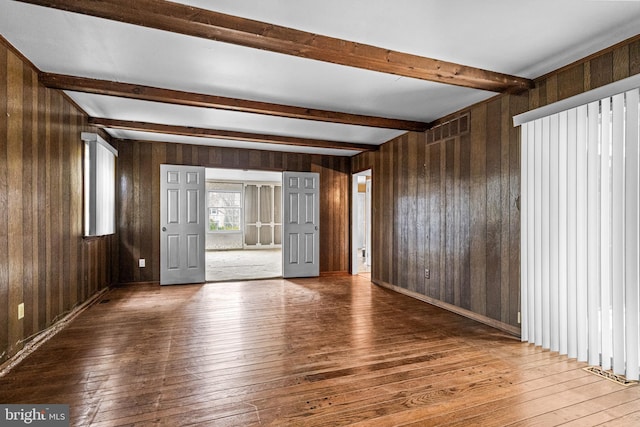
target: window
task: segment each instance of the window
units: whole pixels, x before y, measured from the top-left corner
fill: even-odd
[[[241,221],[242,195],[240,191],[230,191],[212,190],[208,192],[209,232],[241,231]]]
[[[101,236],[115,233],[115,160],[118,151],[96,134],[83,132],[81,135],[84,145],[84,236]]]

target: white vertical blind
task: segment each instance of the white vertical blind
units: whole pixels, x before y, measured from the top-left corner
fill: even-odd
[[[577,175],[577,193],[576,197],[577,215],[576,219],[577,229],[577,240],[576,244],[577,250],[576,304],[577,344],[577,359],[582,362],[587,360],[587,286],[588,281],[587,266],[588,249],[587,244],[587,217],[588,209],[587,162],[588,158],[587,145],[587,105],[577,107],[576,137]]]
[[[528,228],[529,220],[528,216],[529,210],[528,206],[529,192],[528,188],[529,184],[528,180],[529,176],[529,167],[528,163],[530,158],[528,151],[530,145],[528,141],[528,130],[523,128],[521,134],[521,187],[520,202],[521,224],[521,260],[520,279],[521,283],[525,283],[529,282],[528,269],[530,264],[529,257],[529,243]],[[523,288],[521,294],[521,337],[523,341],[529,341],[529,313],[528,308],[529,300],[528,289]]]
[[[532,216],[530,217],[527,225],[528,245],[528,256],[529,262],[528,275],[529,283],[534,283],[536,274],[535,267],[535,262],[536,257],[535,250],[535,243],[536,241],[534,231],[535,231],[534,210],[535,182],[534,177],[536,176],[535,169],[535,142],[534,138],[535,130],[535,126],[530,126],[528,133],[528,146],[527,150],[528,156],[528,178],[527,182],[528,188],[528,195],[531,202],[527,202],[529,210]],[[533,340],[535,336],[535,286],[531,286],[527,291],[528,295],[528,300],[529,336],[529,340]]]
[[[639,246],[640,196],[640,91],[636,89],[522,124],[521,253],[522,339],[603,368],[633,380],[640,380],[640,250]]]
[[[558,289],[559,299],[558,303],[559,317],[558,325],[559,333],[559,352],[566,355],[568,351],[568,314],[567,310],[568,304],[568,283],[567,266],[568,262],[567,251],[567,236],[569,224],[567,220],[568,192],[567,184],[568,178],[567,135],[567,112],[565,111],[558,114],[559,118],[558,129],[558,146],[559,152],[558,156],[559,170],[558,181],[559,179],[559,206],[558,214],[559,224],[558,247],[558,266],[559,270],[558,283]]]
[[[87,133],[83,132],[81,136],[84,143],[85,156],[84,165],[84,208],[85,236],[101,236],[115,233],[115,159],[118,151],[110,145],[95,133]]]
[[[624,93],[612,97],[612,116],[611,120],[612,126],[612,198],[611,210],[612,240],[611,252],[612,272],[612,311],[613,365],[613,372],[620,374],[625,372],[625,359],[624,328],[616,327],[616,325],[624,325],[624,230],[624,114]]]
[[[542,159],[541,163],[542,171],[542,185],[541,189],[542,201],[542,230],[541,237],[542,243],[541,250],[541,254],[550,254],[550,225],[551,221],[550,204],[550,158],[549,154],[550,148],[550,122],[549,117],[542,118]],[[550,306],[550,256],[542,256],[542,275],[541,280],[542,288],[541,313],[542,329],[541,333],[542,337],[542,346],[545,348],[550,348],[550,333],[551,329],[550,324],[551,317]]]
[[[544,180],[537,177],[542,178],[543,172],[542,164],[543,158],[542,120],[537,120],[534,124],[534,139],[535,165],[533,182],[535,191],[533,205],[534,211],[533,215],[534,227],[532,234],[534,237],[534,271],[535,283],[533,304],[535,345],[542,345],[543,324],[542,319],[543,303],[542,299],[543,289],[543,275],[545,263],[543,259],[543,253],[542,249],[543,241],[543,211],[542,188]]]
[[[550,341],[549,348],[553,351],[559,351],[559,287],[558,283],[559,273],[559,189],[557,185],[549,186],[549,192],[549,292],[549,323]],[[559,182],[559,148],[558,143],[559,127],[559,115],[554,115],[550,117],[549,140],[549,183],[555,183]]]
[[[600,271],[601,262],[600,257],[600,240],[601,236],[600,209],[601,194],[599,185],[601,180],[600,171],[601,158],[599,145],[601,138],[600,131],[599,102],[593,102],[588,105],[587,152],[588,159],[587,170],[587,230],[592,231],[586,233],[587,239],[587,260],[596,260],[600,262],[587,262],[587,317],[588,341],[587,345],[588,353],[587,360],[590,365],[598,365],[600,361],[600,338],[601,334],[600,327],[600,286],[601,282]]]
[[[611,107],[610,98],[602,99],[600,126],[601,125],[600,168],[600,245],[601,249],[600,276],[600,289],[601,349],[602,369],[611,370],[612,345],[611,328],[611,241],[610,237],[611,233],[611,157],[612,153],[611,144]]]
[[[577,113],[576,109],[568,110],[567,133],[567,146],[568,154],[567,177],[568,206],[567,211],[567,288],[567,315],[568,319],[567,334],[567,355],[572,358],[577,358],[577,313],[576,309],[577,303],[577,219],[577,178],[576,131]]]
[[[625,161],[625,293],[625,324],[626,364],[627,376],[638,380],[640,372],[639,349],[639,317],[640,305],[638,301],[639,293],[638,243],[639,221],[639,159],[639,105],[640,98],[638,89],[626,92]],[[636,349],[630,352],[629,349]]]

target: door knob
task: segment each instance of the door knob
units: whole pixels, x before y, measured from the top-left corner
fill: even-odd
[[[166,232],[167,228],[166,230],[166,227],[163,226],[162,229],[163,232]]]

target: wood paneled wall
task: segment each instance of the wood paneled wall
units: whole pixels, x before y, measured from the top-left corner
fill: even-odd
[[[114,276],[111,258],[115,245],[115,237],[83,239],[82,149],[81,132],[91,130],[84,115],[58,91],[50,90],[39,84],[35,69],[0,38],[0,364],[12,356],[23,347],[25,340],[50,326],[64,314],[112,282]],[[18,306],[24,302],[25,314],[24,319],[18,320]]]
[[[530,98],[529,109],[537,108],[578,94],[640,73],[640,34],[630,39],[567,66],[561,69],[537,79],[535,88],[529,92]]]
[[[350,162],[349,158],[189,145],[155,142],[127,141],[120,140],[115,143],[119,151],[118,166],[119,225],[119,279],[121,283],[159,281],[160,275],[160,181],[159,170],[161,164],[191,165],[218,168],[246,169],[280,171],[305,171],[320,173],[321,207],[320,230],[321,272],[349,271],[349,236]],[[138,258],[146,258],[146,268],[138,268]]]
[[[520,240],[519,198],[520,192],[520,142],[519,129],[512,126],[512,116],[612,82],[640,72],[640,35],[540,78],[536,80],[535,88],[522,95],[501,95],[437,121],[438,126],[425,133],[409,133],[385,144],[379,151],[360,154],[352,159],[353,172],[372,169],[373,225],[372,280],[438,303],[442,302],[454,309],[460,308],[470,315],[513,331],[518,331]],[[430,279],[425,278],[425,269],[430,269]],[[466,119],[471,125],[466,132]]]

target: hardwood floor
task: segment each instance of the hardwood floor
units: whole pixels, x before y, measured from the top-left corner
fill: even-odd
[[[582,364],[526,344],[496,330],[407,297],[375,286],[361,276],[334,276],[315,279],[275,280],[180,286],[134,285],[115,288],[0,380],[0,403],[65,403],[71,406],[72,425],[111,426],[127,425],[298,426],[390,426],[473,425],[492,426],[515,425],[637,425],[640,421],[640,386],[626,388],[583,371]]]

